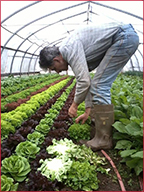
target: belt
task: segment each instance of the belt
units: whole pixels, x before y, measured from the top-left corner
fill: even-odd
[[[128,29],[132,29],[134,32],[134,29],[132,25],[130,24],[126,24],[128,25],[124,25],[120,27],[119,32],[126,31]]]
[[[120,26],[120,28],[119,29],[113,37],[112,42],[113,43],[120,39],[121,39],[121,34],[123,37],[123,33],[125,33],[127,31],[131,32],[129,31],[134,32],[136,33],[132,25],[131,24],[127,24],[125,25]]]

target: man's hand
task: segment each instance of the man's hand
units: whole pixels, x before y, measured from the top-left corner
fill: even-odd
[[[82,119],[82,123],[83,125],[88,118],[91,110],[91,108],[86,108],[85,113],[79,116],[75,121],[77,123],[79,123]]]
[[[78,104],[74,102],[73,102],[69,109],[68,114],[71,118],[72,116],[72,118],[77,116],[77,112]]]

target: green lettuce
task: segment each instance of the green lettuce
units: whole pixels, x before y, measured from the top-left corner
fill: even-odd
[[[15,127],[9,122],[5,120],[2,120],[1,118],[1,134],[2,138],[4,138],[10,133],[14,133],[15,131]]]
[[[34,133],[28,134],[27,139],[31,142],[38,146],[42,144],[43,143],[45,138],[44,135],[36,131],[32,132]]]
[[[4,174],[12,176],[16,181],[20,182],[24,181],[31,169],[30,170],[30,165],[28,161],[25,157],[14,155],[13,155],[9,157],[4,159],[3,161],[2,159],[2,165],[1,170],[2,174]]]
[[[99,182],[96,171],[95,170],[95,166],[90,164],[90,163],[86,161],[82,162],[77,161],[73,161],[72,165],[70,169],[71,170],[68,170],[67,176],[65,182],[65,184],[72,188],[73,190],[78,191],[76,190],[92,191],[96,191],[99,187],[98,182],[99,184]]]
[[[70,168],[72,163],[73,162],[69,159],[66,161],[63,160],[65,159],[59,158],[57,156],[57,158],[42,160],[41,158],[40,163],[42,163],[41,167],[37,169],[39,170],[37,171],[41,171],[41,174],[47,177],[49,180],[54,181],[56,179],[60,182],[62,181],[63,175],[65,175]]]
[[[90,129],[91,129],[90,125],[86,124],[88,123],[83,124],[77,123],[79,124],[75,123],[71,125],[68,130],[70,137],[70,138],[76,140],[74,141],[78,141],[82,139],[85,140],[89,140],[90,138]]]
[[[15,151],[17,155],[25,157],[29,159],[33,159],[37,156],[36,155],[40,150],[39,146],[38,148],[37,145],[29,141],[25,141],[20,143],[17,145],[17,146]]]
[[[40,168],[38,168],[38,171],[41,171],[42,174],[52,181],[56,179],[61,182],[63,182],[70,187],[75,190],[85,190],[85,191],[98,189],[98,183],[97,172],[100,172],[104,174],[108,174],[108,171],[111,169],[106,169],[101,166],[106,164],[105,159],[100,157],[89,148],[88,148],[84,145],[80,146],[73,143],[73,141],[66,138],[58,141],[55,139],[53,139],[53,145],[51,145],[46,149],[48,153],[52,155],[53,159],[39,160],[42,164]]]
[[[49,154],[52,154],[58,156],[68,156],[68,159],[71,155],[72,154],[77,151],[77,145],[76,145],[71,141],[73,140],[69,140],[66,138],[65,137],[62,141],[62,139],[59,141],[58,141],[55,139],[53,139],[53,145],[51,145],[46,149]]]
[[[2,175],[1,178],[1,191],[17,191],[18,185],[20,184],[16,183],[14,185],[14,180],[10,177],[5,176],[7,175]]]

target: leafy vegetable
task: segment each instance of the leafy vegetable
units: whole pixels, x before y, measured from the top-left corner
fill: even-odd
[[[1,115],[1,120],[5,120],[11,123],[11,125],[15,127],[16,128],[20,126],[22,124],[26,117],[28,118],[29,117],[32,115],[33,115],[40,105],[44,105],[50,98],[51,97],[64,87],[70,80],[73,77],[70,77],[66,79],[61,81],[53,86],[52,86],[48,89],[45,91],[36,95],[32,96],[28,102],[24,103],[19,106],[14,110],[11,112],[6,113]],[[45,132],[44,134],[47,134],[48,132],[47,133]],[[46,129],[43,131],[46,131],[47,127]],[[40,128],[39,131],[41,128],[40,126]]]
[[[68,131],[70,135],[70,138],[76,140],[74,141],[79,141],[81,139],[85,140],[89,140],[90,138],[90,129],[91,129],[90,125],[86,124],[75,123],[73,124],[69,127]]]
[[[49,154],[53,154],[55,156],[60,157],[66,159],[77,160],[82,162],[86,160],[87,161],[89,161],[89,163],[93,164],[97,167],[103,165],[105,165],[105,158],[103,158],[97,155],[97,153],[95,153],[89,148],[88,148],[84,145],[80,146],[73,143],[73,141],[66,138],[58,141],[55,139],[52,140],[53,144],[54,145],[51,145],[46,149]]]
[[[15,132],[15,128],[10,122],[3,120],[1,120],[1,134],[2,138],[4,138],[10,133],[14,133]]]
[[[1,191],[17,191],[18,185],[20,184],[16,183],[14,185],[14,180],[10,177],[5,176],[7,175],[2,175],[1,178]]]
[[[49,125],[45,124],[38,123],[40,124],[38,125],[37,125],[35,129],[36,131],[41,133],[42,134],[46,136],[48,133],[51,127]]]
[[[53,139],[53,145],[51,145],[46,149],[49,154],[53,154],[57,156],[68,156],[68,152],[70,157],[72,153],[73,154],[77,149],[77,145],[76,145],[71,141],[73,140],[68,140],[66,137],[65,139],[58,141],[55,139]]]
[[[53,182],[47,179],[47,177],[43,176],[39,171],[37,172],[32,172],[30,173],[28,178],[25,183],[26,183],[26,191],[56,191],[57,187],[56,189],[57,181],[55,182]]]
[[[95,170],[95,166],[94,165],[90,165],[90,163],[86,161],[82,162],[77,161],[73,161],[71,168],[68,171],[67,176],[65,182],[65,184],[72,188],[74,190],[79,190],[90,191],[97,190],[99,186],[98,185],[99,181],[97,177],[97,174]]]
[[[49,180],[54,181],[56,178],[58,181],[62,181],[63,174],[66,174],[69,169],[70,169],[72,162],[69,158],[67,161],[64,161],[64,159],[58,158],[54,158],[52,159],[40,160],[40,164],[41,162],[42,164],[40,168],[38,168],[38,171],[41,171],[42,175],[46,176]]]
[[[126,165],[132,169],[134,169],[135,172],[137,176],[142,172],[143,168],[143,159],[141,158],[130,158],[126,160]]]
[[[49,76],[49,79],[50,80],[46,81],[45,82],[44,80],[47,80],[48,78],[45,78],[43,79],[44,83],[38,84],[40,83],[36,84],[36,82],[32,84],[35,84],[35,86],[30,87],[24,90],[23,91],[24,87],[22,87],[20,92],[13,94],[11,93],[14,93],[18,87],[19,86],[13,87],[9,87],[9,91],[7,91],[7,94],[10,96],[6,96],[8,97],[2,99],[2,111],[5,112],[6,108],[5,104],[6,105],[8,103],[16,102],[17,100],[21,98],[22,99],[23,99],[30,95],[30,93],[31,93],[38,90],[39,89],[53,82],[57,79],[57,80],[61,78],[61,76],[57,77],[56,78],[56,75],[54,79]],[[38,82],[42,81],[41,80],[39,81]],[[24,86],[27,87],[27,86],[28,85]],[[4,89],[1,90],[4,91]],[[39,102],[38,104],[40,105]],[[4,95],[6,95],[5,93]],[[11,94],[13,95],[10,95]]]
[[[26,142],[22,142],[18,144],[15,151],[17,155],[19,155],[25,157],[29,159],[32,158],[33,160],[36,156],[36,155],[40,150],[39,146],[38,148],[37,145],[29,141],[24,141]]]
[[[20,184],[16,183],[14,185],[14,180],[10,177],[5,176],[7,175],[2,175],[1,178],[1,191],[17,191],[18,185]]]
[[[39,171],[49,179],[53,181],[56,179],[61,182],[63,182],[70,187],[75,190],[86,190],[84,191],[94,190],[98,189],[98,180],[96,171],[98,171],[107,174],[109,170],[102,167],[102,165],[105,165],[105,158],[100,157],[89,148],[88,149],[85,145],[79,146],[73,143],[72,140],[69,140],[65,138],[65,139],[57,141],[56,139],[53,139],[53,145],[51,145],[46,149],[48,153],[53,155],[55,157],[52,159],[40,160],[41,163],[43,163],[39,169],[38,167],[38,171]]]
[[[43,143],[45,138],[44,135],[36,131],[35,130],[32,134],[28,134],[28,137],[27,135],[28,140],[38,146]]]
[[[42,82],[41,86],[44,86],[44,84],[48,84],[53,78],[55,81],[56,77],[58,80],[58,77],[61,78],[60,75],[56,74],[42,74],[44,75],[40,74],[42,75],[27,76],[23,77],[12,77],[1,79],[1,96],[4,96],[9,95],[16,92],[17,91],[21,91],[27,88],[28,87],[36,85],[40,85],[40,82],[41,84]],[[42,83],[43,81],[45,83]]]
[[[66,90],[66,92],[63,92],[63,93],[57,100],[54,105],[52,105],[51,109],[48,110],[48,114],[45,114],[45,118],[40,121],[39,125],[36,126],[35,130],[41,133],[46,136],[49,132],[51,127],[52,126],[55,119],[58,115],[59,114],[59,110],[61,109],[64,104],[67,97],[69,93],[74,86],[75,85],[75,81],[73,81],[73,82]]]
[[[4,159],[3,161],[2,159],[2,165],[1,170],[2,174],[4,174],[12,176],[15,180],[20,182],[24,181],[27,175],[30,171],[31,169],[30,170],[30,165],[28,161],[25,157],[13,155],[9,157]]]
[[[112,93],[112,102],[115,106],[115,118],[116,122],[112,125],[115,129],[114,136],[113,134],[114,139],[119,140],[116,144],[115,148],[120,150],[120,154],[123,159],[122,162],[125,162],[127,166],[129,166],[132,170],[133,168],[138,176],[143,170],[142,163],[142,161],[143,157],[136,154],[140,154],[143,149],[143,88],[143,82],[142,78],[138,77],[119,75],[116,80],[113,84],[111,91]]]

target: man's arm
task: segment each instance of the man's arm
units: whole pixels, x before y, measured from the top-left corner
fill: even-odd
[[[91,108],[86,108],[85,111],[85,113],[81,115],[76,119],[76,123],[79,123],[81,120],[83,125],[88,118],[90,114]]]
[[[78,104],[82,103],[84,101],[89,89],[90,85],[90,76],[87,64],[86,57],[84,51],[83,46],[81,42],[81,41],[76,39],[76,40],[61,47],[60,46],[60,51],[65,60],[67,61],[72,69],[73,72],[76,78],[77,83],[76,84],[76,89],[75,93],[74,102]]]
[[[73,102],[69,109],[68,113],[71,118],[72,116],[72,118],[77,116],[77,112],[78,104],[74,102]]]

